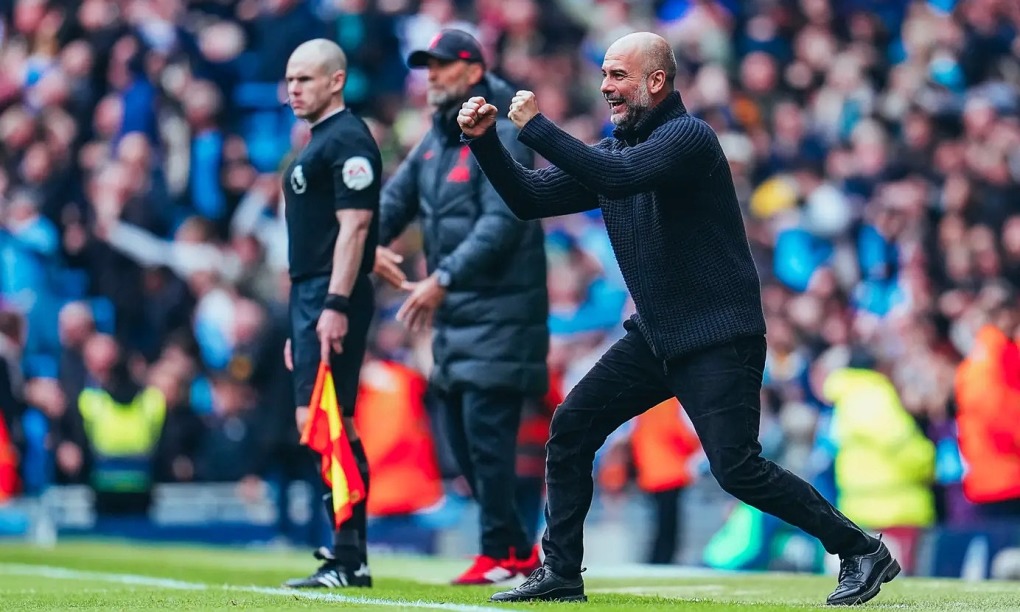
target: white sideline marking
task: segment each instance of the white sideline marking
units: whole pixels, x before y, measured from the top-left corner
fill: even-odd
[[[7,574],[12,574],[68,580],[94,580],[119,584],[156,587],[179,590],[206,590],[210,585],[138,575],[98,572],[78,570],[49,566],[40,566],[25,564],[6,564],[0,564],[0,572]]]
[[[215,585],[138,575],[77,570],[51,566],[2,563],[0,567],[0,574],[11,574],[68,580],[92,580],[118,584],[194,591],[215,590],[237,591],[329,602],[379,606],[449,610],[460,612],[491,612],[495,610],[510,612],[510,608],[490,606],[477,606],[461,604],[364,597],[327,593],[311,592],[293,589],[252,586]]]

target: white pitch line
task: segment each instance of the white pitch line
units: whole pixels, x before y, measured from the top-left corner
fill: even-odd
[[[502,612],[511,612],[510,608],[490,606],[479,606],[449,603],[351,596],[332,593],[311,592],[292,589],[252,586],[215,585],[203,583],[190,582],[139,575],[78,570],[50,566],[1,563],[0,568],[0,575],[11,574],[68,580],[91,580],[117,584],[197,591],[218,589],[330,602],[366,605],[444,610],[460,612],[491,612],[495,610]]]
[[[11,564],[5,563],[0,565],[0,574],[11,574],[69,580],[93,580],[128,585],[156,587],[179,590],[208,590],[209,585],[139,575],[99,572],[76,570],[51,566],[39,566],[27,564]]]
[[[508,608],[498,607],[491,607],[426,601],[421,599],[416,601],[339,595],[341,594],[300,591],[293,589],[251,586],[223,586],[227,590],[290,597],[299,597],[311,600],[381,606],[398,607],[409,607],[430,609],[451,610],[462,612],[491,612],[495,610],[510,612]]]

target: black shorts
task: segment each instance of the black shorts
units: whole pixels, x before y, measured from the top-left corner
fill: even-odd
[[[290,294],[290,315],[293,364],[294,398],[296,406],[308,406],[312,394],[320,360],[320,345],[316,332],[316,328],[328,290],[329,276],[320,276],[293,282]],[[343,353],[331,353],[330,364],[332,369],[337,398],[343,416],[353,416],[359,387],[360,371],[366,351],[368,333],[374,311],[374,290],[368,276],[360,275],[350,297],[350,306],[348,314],[348,331],[343,343]]]

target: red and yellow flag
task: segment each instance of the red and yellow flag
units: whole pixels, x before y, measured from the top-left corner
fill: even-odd
[[[337,400],[331,368],[325,362],[320,364],[309,407],[309,414],[302,433],[301,442],[322,455],[322,477],[331,490],[336,528],[351,517],[353,505],[363,500],[365,496],[365,486],[343,427],[340,408]]]

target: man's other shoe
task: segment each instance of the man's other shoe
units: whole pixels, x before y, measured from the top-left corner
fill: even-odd
[[[502,582],[514,577],[518,574],[518,561],[511,553],[507,559],[499,559],[481,554],[476,556],[472,565],[451,583],[454,585],[487,585]]]
[[[901,571],[900,565],[892,556],[886,545],[879,540],[877,550],[869,554],[854,555],[841,558],[838,587],[827,599],[827,605],[856,605],[865,603],[877,595],[882,585],[894,579]]]
[[[319,569],[308,577],[292,579],[284,583],[285,587],[298,589],[319,588],[372,587],[372,578],[367,564],[362,563],[358,568],[346,568],[340,565],[328,549],[322,547],[314,553],[315,558],[323,562]]]
[[[548,567],[543,565],[534,571],[524,583],[511,590],[497,593],[490,597],[490,601],[497,602],[552,601],[577,602],[584,602],[588,600],[584,592],[584,584],[580,576],[570,579],[559,576]]]

